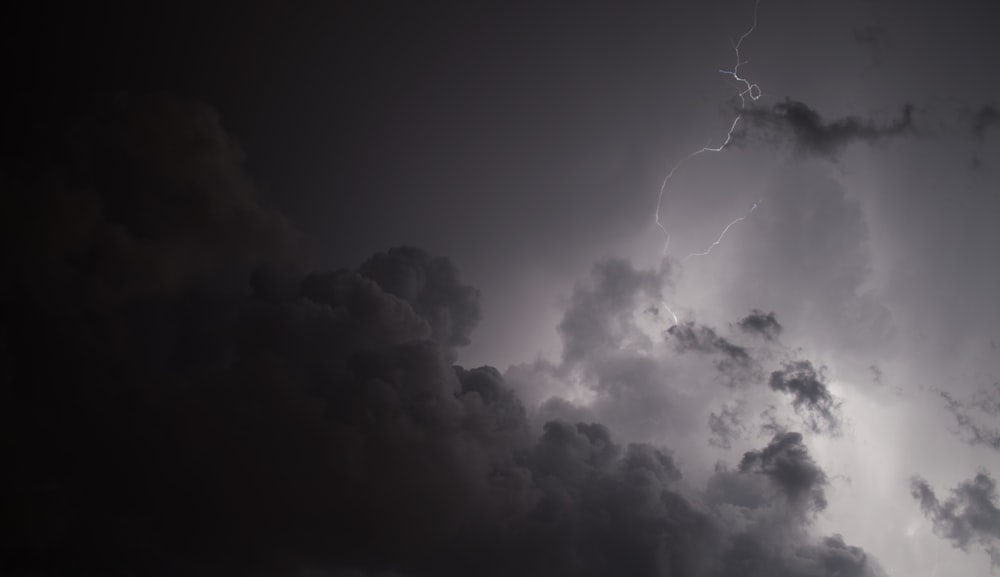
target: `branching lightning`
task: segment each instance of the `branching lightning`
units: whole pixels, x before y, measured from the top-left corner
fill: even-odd
[[[728,146],[738,125],[742,118],[742,114],[747,104],[747,96],[752,101],[758,100],[763,95],[759,85],[740,75],[739,68],[749,62],[741,60],[740,49],[742,44],[756,29],[758,11],[760,0],[756,0],[753,15],[753,22],[749,29],[740,36],[738,40],[731,42],[735,55],[735,64],[731,70],[720,69],[719,72],[732,77],[741,87],[737,95],[740,101],[740,111],[733,120],[721,145],[712,146],[710,142],[701,148],[690,153],[679,160],[665,176],[659,189],[654,218],[655,225],[665,234],[665,243],[662,251],[665,256],[669,248],[671,235],[660,219],[660,214],[664,195],[668,185],[675,173],[691,159],[707,152],[720,152]],[[681,262],[685,262],[691,258],[710,254],[713,248],[719,245],[731,227],[750,216],[758,206],[759,202],[754,204],[746,214],[730,222],[722,231],[718,238],[705,251],[688,254]],[[661,301],[662,305],[671,316],[675,325],[679,322],[676,314],[666,303]]]
[[[747,96],[754,102],[761,97],[762,92],[759,86],[739,74],[739,67],[749,62],[741,60],[740,49],[743,41],[752,34],[757,25],[757,16],[760,0],[756,0],[754,10],[752,26],[735,41],[731,41],[736,57],[735,64],[732,70],[719,69],[720,73],[730,76],[742,85],[738,95],[740,102],[740,111],[731,124],[722,144],[713,147],[710,143],[688,154],[675,164],[663,179],[658,195],[654,217],[655,225],[661,229],[666,238],[663,253],[666,254],[670,243],[670,233],[660,219],[660,214],[663,198],[669,182],[677,171],[692,158],[707,152],[720,152],[731,142],[733,134],[742,117],[742,112],[745,108]],[[723,231],[718,240],[714,243],[703,253],[693,253],[687,256],[684,261],[693,256],[702,256],[708,254],[722,239],[728,229],[736,223],[746,218],[757,207],[756,202],[748,213],[730,223]]]

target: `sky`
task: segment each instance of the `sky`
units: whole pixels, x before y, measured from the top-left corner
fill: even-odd
[[[1000,80],[993,61],[997,8],[988,2],[723,0],[659,2],[232,3],[3,8],[6,91],[1,172],[4,269],[0,290],[0,362],[5,574],[210,575],[353,577],[495,576],[848,577],[990,575],[1000,569],[1000,268]]]

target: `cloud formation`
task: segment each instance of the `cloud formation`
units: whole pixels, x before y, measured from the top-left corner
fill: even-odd
[[[535,371],[515,385],[493,367],[463,368],[452,364],[480,316],[479,296],[448,259],[402,247],[375,255],[357,269],[307,270],[287,221],[259,201],[231,141],[210,109],[194,102],[126,100],[116,103],[70,153],[66,164],[16,175],[12,188],[25,225],[4,232],[7,277],[2,287],[4,383],[0,422],[8,473],[3,479],[4,552],[10,574],[279,575],[315,572],[339,575],[627,575],[691,577],[881,575],[876,562],[838,536],[812,536],[812,517],[825,503],[826,478],[798,433],[782,431],[761,449],[747,452],[732,471],[722,464],[705,486],[687,482],[669,445],[617,441],[611,426],[587,417],[536,420],[517,392],[537,384]],[[552,379],[582,374],[598,393],[589,415],[633,417],[665,406],[680,424],[696,402],[673,387],[660,343],[642,329],[634,311],[659,295],[662,273],[637,270],[624,260],[597,264],[593,283],[576,289],[560,326],[567,350]],[[710,330],[687,326],[680,341],[737,360],[749,354]]]
[[[764,449],[745,453],[739,465],[739,470],[744,473],[749,472],[767,476],[791,503],[802,504],[817,511],[825,509],[827,504],[824,488],[827,484],[826,474],[815,464],[804,445],[802,435],[796,432],[784,432],[776,435]]]
[[[470,334],[481,318],[478,289],[460,282],[457,268],[446,258],[432,257],[420,249],[409,247],[398,247],[371,257],[359,267],[359,273],[373,280],[385,291],[409,303],[416,313],[430,323],[433,339],[448,346],[463,346],[468,344]]]
[[[927,482],[918,476],[911,480],[911,494],[919,503],[925,515],[932,521],[935,534],[950,541],[954,546],[966,551],[973,545],[982,546],[989,555],[994,568],[1000,567],[1000,513],[996,482],[989,474],[982,472],[971,479],[963,482],[951,491],[951,496],[942,502]]]
[[[623,342],[640,334],[635,328],[632,312],[637,308],[638,300],[644,296],[658,302],[663,279],[662,275],[655,271],[636,270],[630,262],[622,259],[611,259],[597,262],[592,269],[593,282],[590,286],[578,285],[574,290],[568,307],[558,327],[564,342],[563,362],[569,364],[584,360],[589,355],[620,348]]]
[[[743,332],[761,336],[770,341],[777,339],[783,329],[782,325],[778,322],[774,312],[765,313],[755,308],[750,314],[739,320],[738,326]]]
[[[803,424],[815,432],[827,432],[838,435],[841,428],[840,405],[831,394],[821,371],[817,370],[810,361],[801,360],[788,363],[780,370],[772,372],[768,383],[771,389],[784,393],[792,397],[792,405],[803,418]]]
[[[680,352],[693,351],[705,353],[716,353],[722,355],[730,362],[742,365],[748,365],[751,361],[750,355],[745,348],[735,345],[725,338],[718,335],[711,327],[695,325],[693,321],[671,326],[666,332],[676,340],[675,348]]]
[[[834,157],[845,147],[855,142],[873,143],[890,138],[913,133],[915,129],[913,121],[913,105],[904,105],[897,119],[883,123],[851,116],[826,122],[817,111],[800,101],[787,99],[768,108],[753,108],[742,112],[750,127],[764,130],[771,137],[778,137],[790,140],[796,149],[803,153],[825,157]]]

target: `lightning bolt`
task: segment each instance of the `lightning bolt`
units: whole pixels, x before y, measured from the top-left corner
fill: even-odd
[[[678,317],[670,307],[665,302],[661,300],[661,304],[667,311],[671,316],[675,325],[679,325],[679,321]]]
[[[741,87],[737,95],[740,100],[740,110],[730,125],[723,143],[712,147],[711,142],[681,158],[670,170],[664,178],[659,189],[654,217],[655,224],[664,234],[665,242],[662,252],[665,256],[669,248],[671,236],[660,217],[664,194],[675,173],[694,157],[710,152],[719,153],[728,146],[732,139],[733,134],[742,118],[742,113],[746,106],[748,96],[752,102],[761,97],[762,92],[759,86],[740,75],[739,68],[748,62],[741,59],[740,50],[742,44],[756,29],[760,0],[755,1],[752,26],[735,41],[730,40],[735,54],[735,64],[731,70],[720,69],[719,72],[733,78]],[[704,251],[687,255],[682,261],[682,263],[694,257],[709,255],[712,249],[720,244],[730,228],[750,215],[758,206],[759,202],[754,204],[746,214],[730,222],[723,230],[717,239]],[[678,317],[668,305],[661,300],[661,304],[671,316],[675,325],[679,323]]]
[[[718,238],[705,250],[701,252],[693,252],[684,257],[681,262],[683,263],[694,257],[706,256],[710,254],[713,249],[721,243],[725,235],[731,227],[749,217],[759,205],[759,202],[755,202],[746,214],[731,221],[722,231]]]
[[[689,161],[695,157],[708,152],[721,152],[731,141],[735,130],[742,118],[742,112],[746,106],[748,96],[753,102],[760,98],[762,92],[759,86],[740,75],[739,68],[749,62],[741,60],[740,49],[742,44],[753,32],[757,25],[757,17],[760,0],[756,0],[753,15],[753,25],[735,41],[731,41],[735,54],[735,65],[731,70],[719,69],[720,73],[730,76],[743,86],[737,94],[740,101],[740,111],[731,123],[723,143],[713,147],[710,142],[701,148],[690,153],[679,160],[666,175],[659,190],[654,217],[655,224],[664,234],[666,238],[662,254],[667,254],[670,242],[670,233],[660,219],[660,214],[664,195],[668,185],[675,173]],[[718,245],[730,227],[749,216],[757,206],[756,202],[747,214],[731,222],[723,231],[718,240],[702,253],[692,253],[683,260],[696,256],[703,256],[708,254],[714,246]]]

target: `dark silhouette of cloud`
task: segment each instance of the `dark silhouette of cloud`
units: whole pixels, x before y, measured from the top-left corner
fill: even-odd
[[[552,419],[536,428],[512,386],[493,367],[456,368],[454,358],[479,318],[479,292],[463,282],[453,262],[412,248],[393,249],[370,258],[359,269],[309,270],[286,219],[261,204],[232,142],[208,107],[178,100],[122,100],[112,104],[57,162],[6,174],[21,226],[3,230],[5,279],[0,285],[2,310],[0,431],[6,464],[2,488],[4,569],[7,574],[277,575],[297,574],[441,576],[468,575],[801,576],[880,575],[877,564],[836,536],[817,539],[810,534],[810,515],[823,507],[826,479],[797,433],[781,433],[762,449],[746,453],[735,471],[720,470],[706,489],[682,486],[682,472],[667,446],[616,442],[608,426],[587,420]],[[664,388],[657,359],[615,354],[590,364],[593,355],[635,335],[622,315],[640,294],[657,295],[660,275],[635,269],[622,260],[597,265],[595,284],[575,292],[561,327],[567,343],[566,363],[587,364],[610,403],[637,390],[647,395]],[[696,338],[688,343],[734,359],[747,354],[713,333],[690,328]]]
[[[751,356],[746,348],[734,344],[723,336],[719,336],[713,328],[689,322],[671,326],[666,333],[675,340],[675,349],[679,352],[694,352],[722,356],[714,362],[716,369],[727,378],[730,386],[741,386],[763,378],[758,364]]]
[[[735,365],[743,367],[748,367],[754,362],[746,348],[734,344],[727,339],[719,335],[713,328],[696,324],[692,321],[671,326],[666,332],[676,340],[675,348],[679,352],[691,351],[709,354],[718,354],[726,358],[721,362],[727,365]]]
[[[973,545],[981,545],[990,556],[994,568],[1000,567],[1000,513],[996,482],[988,473],[981,472],[972,479],[964,481],[951,491],[951,497],[941,502],[934,491],[926,481],[919,477],[911,479],[911,494],[919,502],[924,513],[932,522],[935,534],[950,541],[955,547],[966,551]]]
[[[810,361],[803,360],[787,363],[782,370],[772,372],[769,381],[770,389],[791,395],[793,408],[803,416],[803,423],[815,432],[828,432],[836,435],[841,429],[840,405],[830,393],[821,371],[817,371]]]
[[[852,116],[826,122],[819,113],[803,102],[787,99],[768,108],[751,108],[743,113],[750,127],[770,131],[772,137],[788,138],[800,152],[820,156],[833,157],[849,144],[856,142],[874,143],[885,139],[914,133],[913,105],[905,105],[897,119],[881,124],[873,120],[867,120]]]
[[[826,475],[812,459],[803,443],[802,434],[795,432],[778,433],[764,449],[745,453],[739,465],[740,472],[750,472],[766,476],[781,490],[789,501],[796,503],[807,503],[812,508],[818,511],[825,509],[827,504],[824,488],[828,485]]]
[[[460,282],[458,270],[448,259],[439,257],[433,258],[422,250],[411,247],[399,247],[373,256],[359,267],[360,274],[372,279],[387,292],[409,303],[416,313],[430,322],[433,339],[448,346],[463,346],[469,344],[469,335],[481,318],[478,290]]]
[[[733,344],[725,338],[718,335],[711,327],[696,325],[693,321],[671,326],[667,332],[676,339],[676,348],[679,352],[694,351],[705,353],[716,353],[721,354],[734,361],[743,363],[750,361],[750,357],[746,349]]]
[[[750,314],[742,318],[738,323],[739,328],[744,332],[763,336],[765,339],[773,341],[779,336],[783,328],[777,320],[774,312],[765,313],[757,309],[753,309]]]

